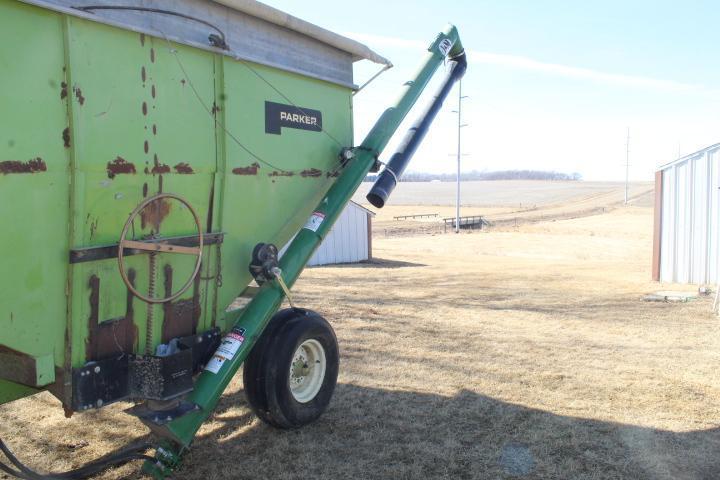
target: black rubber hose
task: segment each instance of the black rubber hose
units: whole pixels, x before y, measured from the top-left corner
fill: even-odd
[[[152,444],[146,443],[128,447],[91,462],[80,468],[61,473],[40,474],[30,469],[19,461],[15,456],[0,438],[0,450],[19,471],[14,470],[0,461],[0,470],[14,477],[26,480],[79,480],[86,479],[104,470],[113,466],[117,466],[135,460],[145,460],[154,461],[154,458],[139,452],[155,448]]]
[[[21,472],[12,469],[6,465],[4,463],[0,462],[0,470],[6,473],[11,476],[18,478],[23,478],[23,476]]]

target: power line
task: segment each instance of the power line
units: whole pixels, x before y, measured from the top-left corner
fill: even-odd
[[[457,149],[457,163],[456,186],[456,213],[455,232],[459,234],[460,226],[460,193],[461,171],[461,157],[463,156],[461,152],[461,128],[469,125],[462,123],[462,100],[470,97],[462,95],[462,78],[458,83],[458,109],[454,112],[458,114]]]
[[[625,174],[625,185],[624,204],[627,205],[629,197],[629,153],[630,133],[630,129],[628,126],[627,130],[626,145],[626,151]]]

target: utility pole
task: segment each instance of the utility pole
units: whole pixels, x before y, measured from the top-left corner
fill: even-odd
[[[630,133],[630,129],[628,126],[627,130],[626,145],[626,149],[625,180],[625,187],[624,204],[627,206],[629,197],[629,151]]]
[[[457,163],[456,186],[456,212],[455,233],[459,233],[460,229],[460,193],[461,171],[461,128],[468,125],[462,123],[462,100],[469,97],[462,95],[462,78],[458,83],[458,110],[456,111],[458,115],[457,148]]]

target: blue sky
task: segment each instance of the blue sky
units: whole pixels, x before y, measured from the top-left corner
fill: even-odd
[[[470,62],[462,92],[470,97],[463,105],[465,122],[470,125],[463,129],[463,170],[491,170],[519,168],[580,172],[588,180],[623,180],[624,174],[626,128],[630,127],[631,179],[651,180],[655,166],[720,141],[720,44],[716,22],[720,15],[720,1],[612,1],[506,0],[484,1],[376,1],[357,2],[268,0],[268,4],[339,33],[356,38],[392,60],[396,66],[355,97],[356,138],[359,142],[382,110],[392,102],[401,83],[411,77],[423,55],[423,49],[447,21],[458,25]],[[456,93],[452,94],[410,167],[413,171],[452,172],[456,167],[450,154],[456,150]],[[356,63],[356,83],[361,83],[377,69],[368,62]],[[384,156],[392,154],[392,142]]]

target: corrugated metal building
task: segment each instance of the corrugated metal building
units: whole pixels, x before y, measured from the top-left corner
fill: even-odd
[[[345,209],[329,233],[308,262],[309,266],[345,263],[355,263],[370,260],[372,255],[371,219],[375,214],[371,211],[354,202],[350,201]]]
[[[308,262],[308,266],[314,266],[344,263],[356,263],[372,259],[372,219],[375,213],[354,202],[350,201],[327,236]],[[280,256],[282,256],[290,243],[292,239],[281,249]]]
[[[655,182],[655,224],[653,258],[653,279],[666,282],[705,284],[718,283],[720,239],[719,231],[720,221],[720,143],[683,157],[660,167],[656,173]]]

